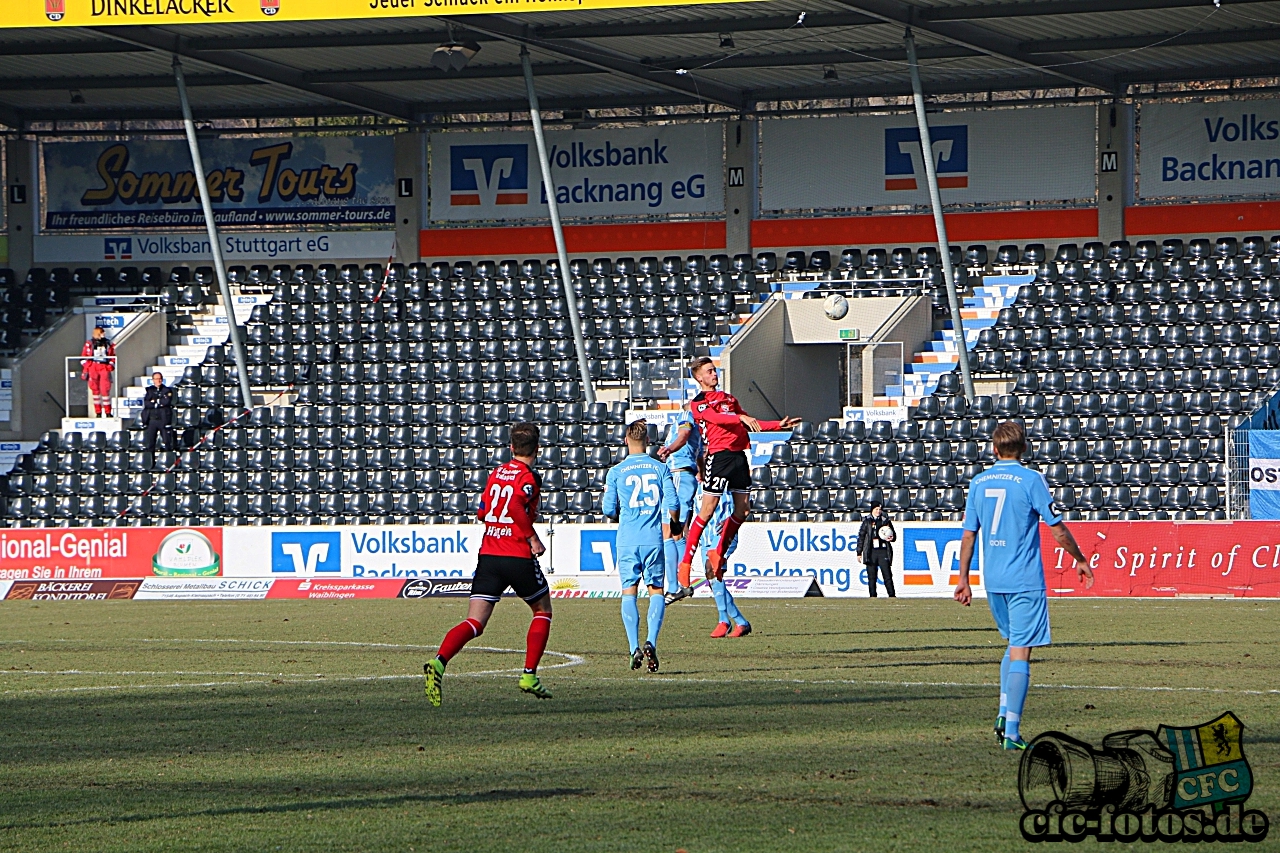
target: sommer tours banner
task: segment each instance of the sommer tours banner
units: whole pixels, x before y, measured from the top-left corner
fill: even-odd
[[[414,16],[509,13],[660,6],[696,5],[709,2],[745,2],[740,0],[563,0],[5,0],[0,27],[19,27],[141,25],[212,24],[355,19],[396,19]]]

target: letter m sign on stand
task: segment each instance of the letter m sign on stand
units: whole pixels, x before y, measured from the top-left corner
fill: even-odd
[[[1103,173],[1118,172],[1118,152],[1112,151],[1105,151],[1100,153],[1100,159],[1099,170]]]

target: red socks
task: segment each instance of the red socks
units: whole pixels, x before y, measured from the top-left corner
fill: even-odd
[[[740,527],[743,522],[738,520],[735,516],[731,515],[724,522],[720,541],[717,548],[720,555],[725,556],[728,548],[732,543]]]
[[[551,613],[537,612],[533,616],[527,635],[527,646],[525,666],[525,672],[535,672],[545,650],[549,636],[552,618]]]
[[[483,633],[483,626],[476,620],[468,618],[450,630],[446,635],[440,646],[437,656],[446,664],[469,642]]]
[[[698,515],[695,515],[691,521],[685,544],[685,548],[682,563],[692,563],[693,555],[704,532],[707,522]]]

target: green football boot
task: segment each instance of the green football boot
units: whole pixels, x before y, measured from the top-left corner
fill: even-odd
[[[552,695],[542,684],[536,673],[523,673],[520,678],[518,685],[520,690],[541,699],[550,699]]]

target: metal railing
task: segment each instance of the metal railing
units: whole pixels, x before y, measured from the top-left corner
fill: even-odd
[[[669,399],[669,391],[680,391],[680,400],[684,399],[684,379],[687,373],[685,367],[686,357],[685,348],[678,346],[657,346],[653,347],[631,347],[628,352],[628,394],[630,408],[646,408],[650,399]]]
[[[94,417],[91,397],[87,381],[82,378],[86,363],[95,360],[90,357],[78,355],[64,357],[64,386],[65,416],[69,418],[77,416],[72,414],[73,405],[85,404],[86,408],[86,418]],[[113,414],[115,411],[115,402],[118,397],[118,372],[115,368],[119,357],[111,356],[107,359],[114,365],[110,375],[111,381],[111,392],[109,398],[112,402]],[[77,391],[74,401],[72,395],[73,387]]]

